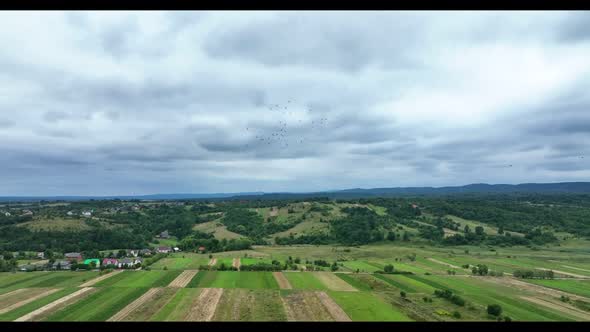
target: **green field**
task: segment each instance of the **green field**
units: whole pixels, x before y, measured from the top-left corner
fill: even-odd
[[[63,309],[48,317],[46,321],[104,321],[111,317],[122,309],[128,304],[143,294],[148,289],[144,288],[117,288],[116,287],[103,289]]]
[[[207,265],[210,260],[206,254],[185,253],[181,254],[177,253],[171,255],[168,257],[161,259],[150,266],[151,270],[161,270],[165,267],[170,270],[198,269],[202,265]]]
[[[178,290],[175,295],[171,298],[169,302],[162,307],[157,313],[150,318],[150,321],[182,321],[182,319],[191,308],[191,302],[196,298],[197,298],[201,291],[201,289],[197,288],[184,288]]]
[[[65,288],[67,289],[62,289],[56,292],[29,303],[10,311],[0,315],[0,321],[11,321],[16,319],[27,314],[44,306],[54,301],[78,290],[77,288]]]
[[[590,280],[525,280],[528,282],[559,290],[586,297],[590,299]]]
[[[329,291],[328,293],[333,300],[344,310],[353,321],[411,321],[410,318],[398,309],[384,302],[370,293],[364,292],[343,292]]]
[[[142,287],[146,288],[157,287],[162,287],[166,286],[182,272],[177,270],[175,271],[126,271],[101,281],[95,284],[94,287]]]
[[[293,289],[312,290],[327,290],[328,288],[318,279],[316,277],[313,273],[309,272],[285,272],[284,275],[289,281],[293,288]]]
[[[15,273],[0,273],[0,293],[20,288],[35,287],[74,287],[98,276],[98,272],[81,272],[60,271],[56,272],[37,272]]]
[[[227,289],[224,292],[217,307],[215,315],[213,318],[214,321],[286,321],[287,318],[281,300],[280,295],[278,290],[258,290],[236,289]]]
[[[279,287],[271,272],[246,272],[224,271],[201,271],[192,279],[190,287],[207,288],[236,288],[259,289],[278,289]]]

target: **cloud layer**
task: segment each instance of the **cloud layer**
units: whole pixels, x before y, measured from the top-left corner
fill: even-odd
[[[0,12],[0,195],[96,195],[186,192],[307,191],[368,187],[461,185],[476,182],[501,183],[586,181],[590,178],[590,100],[590,22],[587,12],[327,12]]]

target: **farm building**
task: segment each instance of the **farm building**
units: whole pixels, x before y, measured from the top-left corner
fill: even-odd
[[[67,260],[71,261],[73,260],[82,261],[82,256],[80,253],[74,252],[70,252],[72,253],[65,253],[64,256]]]
[[[198,248],[198,252],[201,253],[205,252],[206,250],[207,249],[203,246],[201,246]]]
[[[119,268],[128,267],[132,267],[138,264],[140,264],[142,263],[142,259],[140,258],[125,258],[119,261],[118,266]]]
[[[90,265],[94,262],[95,263],[95,267],[100,267],[100,260],[95,258],[93,259],[88,259],[84,260],[84,264],[86,264]]]
[[[177,252],[182,251],[177,247],[175,247],[173,248],[174,252]]]
[[[118,266],[119,263],[117,259],[113,258],[105,258],[104,260],[103,258],[102,265],[104,266],[113,265]]]
[[[139,250],[127,250],[126,252],[128,256],[130,256],[137,257],[139,253]]]
[[[168,247],[164,247],[166,246],[162,247],[158,247],[157,250],[158,253],[168,253],[172,252],[172,248]]]
[[[3,214],[7,217],[10,217],[11,215],[11,213],[7,212],[6,212]]]
[[[63,261],[55,261],[53,264],[53,269],[62,270],[70,270],[71,267],[71,263],[68,261],[61,260]]]
[[[162,232],[157,237],[164,239],[166,239],[170,238],[169,232],[166,230]]]
[[[73,216],[75,214],[71,211],[68,211],[66,214],[69,216]]]
[[[37,252],[36,256],[38,257],[36,258],[43,259],[44,259],[44,252]]]
[[[82,211],[82,215],[85,217],[91,217],[92,213],[93,212],[88,211],[84,211],[83,213]]]
[[[29,210],[23,210],[23,216],[29,216],[33,215],[33,212]]]

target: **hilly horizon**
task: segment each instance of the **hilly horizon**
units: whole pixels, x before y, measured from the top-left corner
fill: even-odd
[[[292,198],[315,197],[321,196],[325,197],[340,198],[348,197],[352,198],[388,196],[427,195],[437,195],[471,193],[514,193],[518,192],[535,193],[590,193],[590,182],[559,182],[555,183],[537,183],[503,184],[474,183],[461,186],[451,186],[433,187],[429,186],[417,187],[393,187],[371,188],[356,188],[307,192],[268,192],[258,191],[250,192],[206,193],[180,193],[133,195],[115,195],[97,196],[75,195],[40,196],[0,196],[0,201],[4,202],[29,201],[61,201],[69,201],[97,199],[101,200],[118,199],[129,200],[133,199],[148,200],[172,200],[195,199],[230,199],[235,198],[248,199],[253,197],[262,198]]]

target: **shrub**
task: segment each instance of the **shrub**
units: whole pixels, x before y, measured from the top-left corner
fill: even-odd
[[[497,316],[496,317],[500,316],[502,312],[502,308],[500,305],[496,304],[491,304],[487,306],[487,313],[493,316]]]
[[[394,266],[390,264],[384,266],[384,272],[388,273],[392,273],[394,270]]]
[[[406,298],[406,292],[402,291],[401,290],[400,295],[402,298]]]
[[[462,317],[461,316],[460,312],[456,311],[455,310],[452,314],[453,317],[458,319]]]

